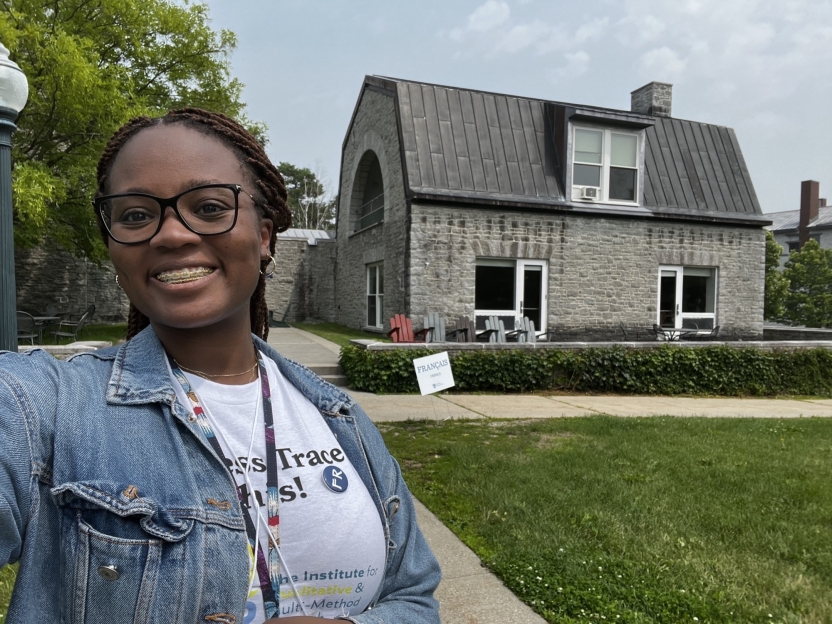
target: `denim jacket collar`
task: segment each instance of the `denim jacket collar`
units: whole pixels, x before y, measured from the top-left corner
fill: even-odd
[[[114,363],[107,390],[108,403],[131,405],[156,402],[172,404],[175,396],[165,361],[166,353],[152,328],[148,327],[119,347],[114,356]],[[282,374],[322,412],[331,416],[348,413],[354,402],[350,396],[336,387],[323,381],[303,366],[282,356],[272,346],[253,335],[256,347],[267,356],[274,360]],[[102,359],[112,358],[112,351],[94,354]]]

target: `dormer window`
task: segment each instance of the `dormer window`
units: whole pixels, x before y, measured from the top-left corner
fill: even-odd
[[[636,133],[616,130],[574,127],[573,141],[572,184],[572,199],[577,201],[638,204],[639,192],[639,169],[638,162],[640,134]]]

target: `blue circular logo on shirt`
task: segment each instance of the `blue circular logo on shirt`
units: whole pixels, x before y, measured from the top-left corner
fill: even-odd
[[[323,480],[326,487],[330,490],[336,493],[342,493],[346,491],[348,487],[348,479],[344,470],[335,466],[329,466],[323,470]]]

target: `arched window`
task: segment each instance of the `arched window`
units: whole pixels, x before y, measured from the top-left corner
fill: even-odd
[[[354,231],[362,230],[383,221],[384,213],[384,188],[381,168],[376,154],[372,151],[367,151],[362,157],[356,172],[356,176],[353,188],[352,199],[352,211],[354,227]]]

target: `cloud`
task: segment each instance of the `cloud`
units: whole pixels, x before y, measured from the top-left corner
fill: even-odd
[[[567,53],[562,56],[566,59],[566,65],[553,71],[555,78],[559,80],[573,79],[585,73],[588,69],[591,58],[589,54],[582,50],[572,53]]]
[[[448,33],[450,39],[457,42],[462,42],[469,33],[486,33],[496,28],[506,22],[510,16],[510,8],[506,2],[495,0],[488,0],[468,16],[465,26],[451,29]]]
[[[573,39],[573,43],[579,45],[589,41],[593,41],[597,40],[604,34],[607,29],[609,21],[607,16],[602,18],[597,18],[580,26],[575,33]]]
[[[539,21],[515,26],[505,34],[499,42],[498,49],[506,52],[513,53],[537,43],[543,38],[550,33],[551,29],[549,26]]]
[[[619,30],[616,37],[621,44],[626,46],[641,47],[647,44],[652,43],[659,39],[666,29],[664,22],[651,14],[629,14],[617,23]]]
[[[687,62],[679,57],[675,51],[667,47],[663,47],[653,49],[641,56],[641,66],[643,73],[648,74],[651,80],[668,81],[672,81],[678,79],[685,69]]]
[[[487,32],[506,22],[510,16],[510,8],[506,2],[499,2],[496,0],[488,0],[487,2],[476,9],[468,18],[467,29],[476,32]]]

